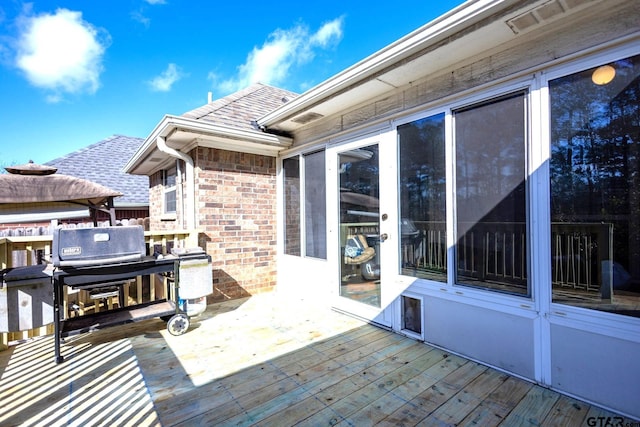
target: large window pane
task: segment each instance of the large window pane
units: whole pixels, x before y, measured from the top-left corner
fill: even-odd
[[[283,194],[284,200],[284,253],[291,255],[301,255],[300,234],[300,163],[298,157],[283,159],[284,181],[284,190]]]
[[[325,170],[325,151],[309,154],[304,156],[304,171],[305,181],[304,186],[305,190],[304,194],[305,200],[305,245],[306,251],[305,255],[311,257],[326,259],[326,193]]]
[[[498,291],[530,296],[527,278],[528,259],[527,252],[526,129],[526,94],[522,92],[454,112],[456,157],[456,224],[457,234],[456,257],[456,283]]]
[[[551,117],[551,237],[553,302],[560,303],[640,317],[640,55],[554,80],[549,82]]]
[[[399,167],[400,229],[401,239],[400,243],[401,274],[446,282],[446,256],[447,252],[446,231],[445,152],[444,113],[415,121],[398,127],[399,155]]]

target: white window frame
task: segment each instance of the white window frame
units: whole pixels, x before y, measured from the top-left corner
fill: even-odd
[[[163,202],[162,200],[163,210],[163,216],[177,216],[177,202],[178,198],[177,189],[178,174],[177,169],[177,165],[167,169],[162,170]],[[174,202],[175,206],[174,210],[169,210],[167,204],[167,198],[173,191],[174,197]],[[174,184],[170,186],[166,184],[171,176],[175,177],[174,178]]]
[[[401,118],[393,123],[395,132],[399,125],[440,113],[445,112],[445,151],[446,175],[447,269],[447,283],[439,282],[399,275],[398,282],[427,295],[441,296],[445,293],[457,300],[470,300],[474,304],[515,314],[522,315],[523,311],[534,313],[539,311],[539,299],[534,278],[532,257],[536,247],[531,236],[539,232],[540,228],[537,201],[534,204],[535,187],[530,181],[527,186],[528,200],[527,212],[528,218],[528,271],[532,274],[529,279],[531,296],[498,292],[488,289],[477,288],[455,284],[455,218],[455,156],[453,111],[495,99],[508,94],[523,91],[527,92],[526,106],[527,114],[526,120],[527,150],[526,154],[528,174],[536,170],[534,165],[539,164],[539,155],[535,154],[536,147],[533,130],[541,122],[540,110],[536,109],[538,90],[537,76],[529,73],[523,76],[516,77],[509,81],[477,89],[471,92],[456,95],[442,101],[431,107]],[[532,180],[530,174],[527,180]]]

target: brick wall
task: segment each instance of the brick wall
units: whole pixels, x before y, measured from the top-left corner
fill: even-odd
[[[272,290],[276,282],[276,161],[273,157],[206,148],[198,148],[196,160],[196,191],[198,195],[196,204],[198,215],[199,228],[205,231],[200,237],[200,243],[212,257],[214,281],[214,294],[211,300],[216,301],[237,298]]]
[[[151,230],[160,230],[167,229],[160,219],[163,212],[163,199],[162,176],[162,172],[157,172],[149,177],[150,190],[149,193],[149,203],[150,225]]]

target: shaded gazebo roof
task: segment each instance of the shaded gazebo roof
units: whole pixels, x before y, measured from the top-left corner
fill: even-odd
[[[56,168],[29,163],[25,165],[6,167],[8,174],[0,174],[0,203],[5,204],[52,202],[73,202],[95,206],[106,204],[110,198],[121,196],[122,193],[84,179],[63,175],[56,174]]]
[[[34,164],[31,162],[24,165],[6,167],[7,174],[0,174],[0,223],[3,222],[3,214],[8,219],[34,211],[40,212],[44,211],[51,212],[54,217],[54,212],[62,206],[77,205],[89,207],[95,224],[96,220],[95,214],[99,210],[108,212],[111,218],[111,223],[115,225],[115,213],[113,207],[113,199],[123,194],[96,183],[80,178],[58,174],[55,167]]]

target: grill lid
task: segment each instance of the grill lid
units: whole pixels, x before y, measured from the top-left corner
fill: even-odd
[[[115,263],[140,260],[145,256],[146,250],[144,238],[144,232],[142,226],[118,226],[114,227],[103,227],[67,229],[59,228],[54,230],[52,250],[52,261],[54,266],[77,266]]]

